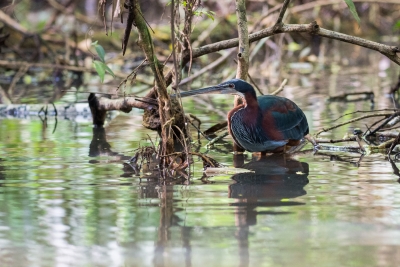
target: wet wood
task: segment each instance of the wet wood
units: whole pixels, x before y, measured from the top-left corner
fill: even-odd
[[[90,94],[88,98],[88,101],[89,105],[92,115],[93,125],[98,128],[103,126],[104,125],[107,113],[107,110],[101,110],[99,107],[99,102],[95,94]]]
[[[331,96],[327,99],[330,101],[344,101],[349,100],[349,97],[356,96],[364,96],[364,98],[361,98],[362,100],[374,98],[374,93],[371,91],[361,91],[359,92],[343,93]]]

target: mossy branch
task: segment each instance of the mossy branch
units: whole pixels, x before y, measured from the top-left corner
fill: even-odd
[[[134,23],[138,30],[140,40],[138,42],[146,56],[148,62],[149,62],[156,81],[156,88],[157,97],[159,108],[159,112],[161,125],[166,125],[167,122],[171,120],[172,116],[171,107],[171,102],[169,96],[167,92],[167,88],[163,73],[163,66],[158,60],[154,52],[154,46],[151,35],[146,22],[141,11],[139,1],[134,1]],[[171,127],[164,127],[161,132],[162,143],[161,150],[161,155],[171,154],[174,151]]]

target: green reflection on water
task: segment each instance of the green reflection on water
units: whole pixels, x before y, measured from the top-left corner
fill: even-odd
[[[344,162],[332,161],[327,156],[307,154],[292,159],[270,158],[264,161],[251,160],[251,155],[247,155],[246,163],[259,170],[257,177],[237,175],[231,176],[223,175],[202,179],[201,164],[196,162],[194,176],[188,181],[166,183],[150,177],[125,176],[122,165],[138,146],[151,143],[145,140],[149,132],[140,127],[140,113],[128,116],[119,116],[106,127],[106,137],[112,152],[90,158],[89,151],[93,133],[89,123],[81,124],[64,120],[58,122],[57,130],[52,134],[54,121],[49,120],[47,129],[38,119],[24,120],[2,119],[0,125],[0,228],[1,266],[276,266],[396,266],[400,243],[400,189],[389,163],[381,157],[365,159],[359,167]],[[349,112],[359,109],[365,104],[332,104],[323,109],[321,120],[331,121],[343,109]],[[213,151],[211,155],[228,166],[233,166],[233,154]],[[195,108],[191,110],[205,120],[204,129],[223,118],[212,113],[210,119]],[[312,110],[306,110],[312,123],[316,115]],[[346,129],[337,129],[334,134],[345,135]],[[307,166],[309,172],[297,170]],[[300,178],[302,172],[308,174]]]

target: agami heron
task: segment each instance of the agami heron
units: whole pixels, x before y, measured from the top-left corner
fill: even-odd
[[[286,98],[272,95],[265,95],[257,97],[254,88],[250,84],[243,80],[239,79],[232,79],[217,85],[185,92],[181,92],[181,97],[203,94],[215,93],[224,94],[232,94],[240,96],[243,100],[243,104],[239,105],[228,112],[228,129],[236,144],[246,150],[252,152],[280,152],[284,151],[286,146],[294,146],[299,145],[301,140],[309,133],[309,128],[306,117],[302,110],[292,101]]]

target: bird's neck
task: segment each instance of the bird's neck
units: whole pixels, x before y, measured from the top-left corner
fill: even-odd
[[[259,122],[259,118],[258,117],[260,113],[259,112],[259,107],[258,102],[256,96],[248,95],[250,94],[246,94],[242,97],[243,101],[243,104],[241,104],[232,109],[228,114],[228,117],[229,129],[231,128],[230,123],[231,123],[230,118],[233,118],[236,114],[238,112],[242,114],[239,117],[249,125],[255,125]]]
[[[259,107],[256,95],[251,93],[247,93],[245,94],[244,95],[244,108],[246,108],[248,110],[258,110]]]

